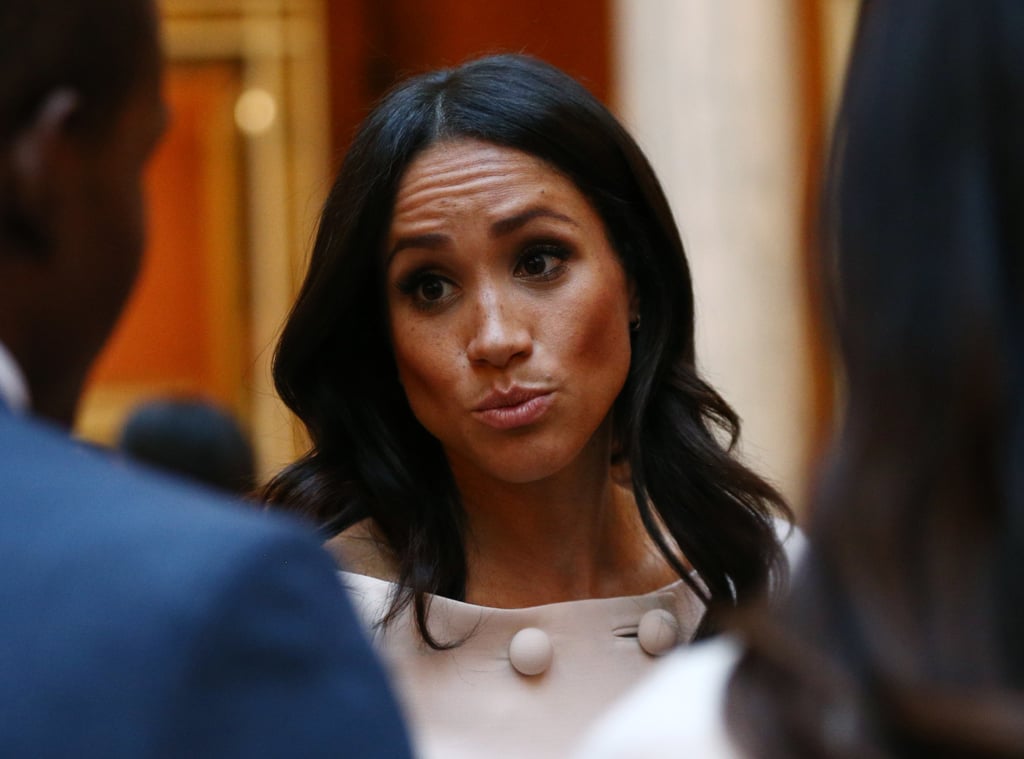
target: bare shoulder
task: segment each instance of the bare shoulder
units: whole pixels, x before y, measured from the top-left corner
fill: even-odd
[[[398,574],[395,560],[391,551],[382,537],[378,535],[372,520],[366,519],[348,528],[325,544],[326,549],[343,570],[393,582],[397,580]]]

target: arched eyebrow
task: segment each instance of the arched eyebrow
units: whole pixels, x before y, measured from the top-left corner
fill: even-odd
[[[430,233],[419,235],[399,238],[395,243],[389,252],[387,258],[388,263],[399,252],[404,249],[411,248],[415,248],[433,250],[439,249],[449,242],[450,238],[446,235],[441,233]]]
[[[515,215],[495,222],[491,225],[490,233],[492,237],[500,237],[516,231],[534,219],[543,217],[556,219],[578,227],[577,222],[565,215],[542,205],[530,207]]]
[[[575,220],[546,206],[540,205],[528,208],[521,212],[493,223],[490,229],[490,237],[495,238],[505,236],[518,230],[536,218],[551,218],[579,228],[579,224]],[[399,238],[392,247],[387,256],[388,263],[401,250],[409,248],[416,248],[428,250],[435,250],[441,248],[450,243],[450,237],[443,233],[428,233],[424,234]]]

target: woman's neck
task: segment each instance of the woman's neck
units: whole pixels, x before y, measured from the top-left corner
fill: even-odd
[[[615,483],[607,466],[602,475],[573,476],[568,472],[535,484],[477,483],[470,478],[460,478],[459,485],[467,520],[466,548],[468,573],[466,599],[470,603],[505,608],[516,608],[564,601],[645,593],[677,579],[652,542],[641,523],[631,491]]]
[[[632,492],[616,481],[608,450],[602,450],[596,455],[580,457],[573,465],[543,480],[526,483],[512,483],[489,476],[479,469],[453,462],[452,470],[466,517],[465,547],[467,571],[466,602],[500,608],[517,608],[583,599],[635,595],[655,590],[679,579],[643,527]],[[371,520],[364,520],[328,543],[328,548],[349,570],[392,581],[398,580],[398,563]]]

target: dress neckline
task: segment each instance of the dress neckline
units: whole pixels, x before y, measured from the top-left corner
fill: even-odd
[[[475,604],[432,594],[427,594],[433,604],[450,605],[454,608],[481,610],[493,613],[512,612],[527,612],[543,609],[579,605],[599,604],[603,602],[614,603],[632,599],[645,598],[668,594],[676,594],[682,589],[691,590],[682,579],[678,579],[659,588],[642,593],[624,596],[615,596],[570,600],[520,607],[495,607]],[[359,583],[365,582],[398,589],[398,584],[392,581],[346,570],[338,570],[342,577],[358,578]],[[697,579],[696,572],[691,570],[690,577]]]

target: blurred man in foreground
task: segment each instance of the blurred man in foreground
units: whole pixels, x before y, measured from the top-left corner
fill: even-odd
[[[88,369],[109,334],[133,285],[143,245],[143,168],[165,125],[156,14],[151,0],[4,0],[0,7],[0,610],[0,756],[406,756],[407,742],[393,698],[352,616],[328,559],[301,527],[136,470],[72,443],[67,434]]]

